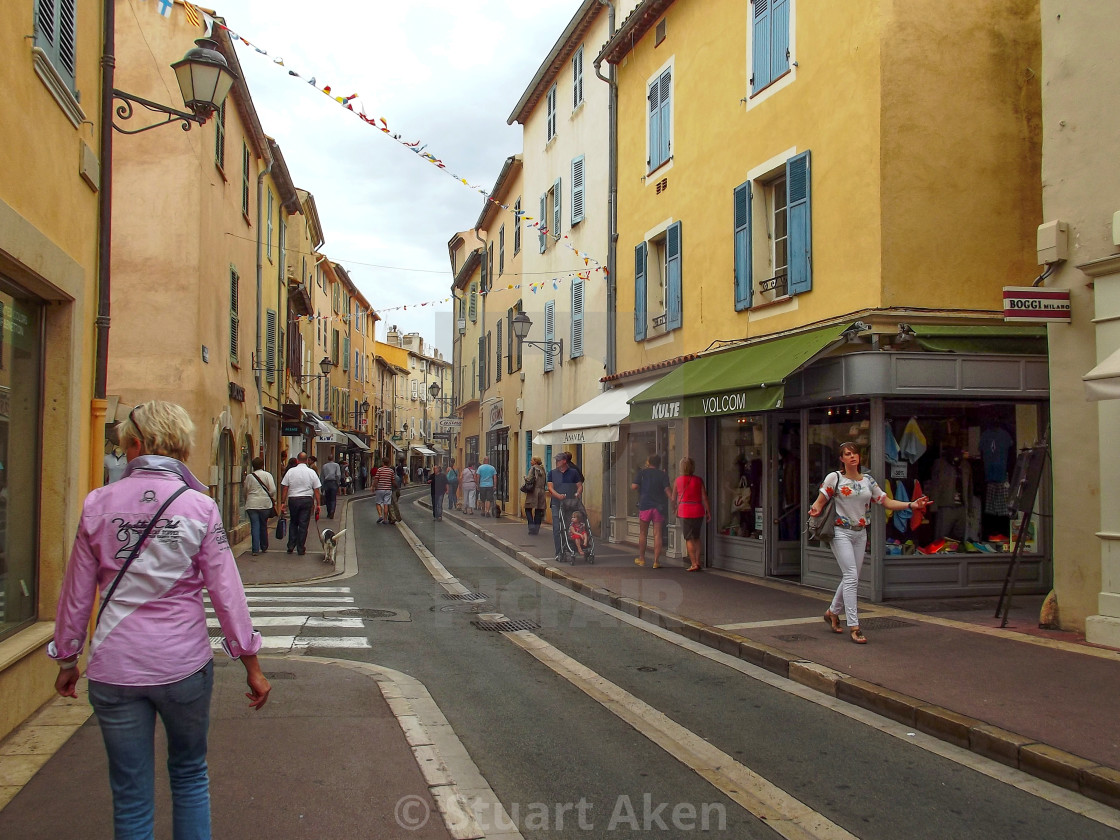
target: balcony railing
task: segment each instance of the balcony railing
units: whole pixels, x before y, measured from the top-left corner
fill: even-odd
[[[766,292],[773,292],[776,297],[781,297],[788,294],[788,273],[781,273],[760,283],[760,290]]]

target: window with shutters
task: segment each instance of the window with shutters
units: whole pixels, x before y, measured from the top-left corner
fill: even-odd
[[[37,6],[34,29],[34,44],[49,60],[56,73],[72,94],[76,92],[76,14],[77,0],[37,0]]]
[[[584,102],[583,83],[584,49],[582,44],[576,51],[572,59],[573,93],[573,110],[577,109]]]
[[[332,329],[331,342],[331,358],[334,365],[337,366],[339,362],[340,336],[338,329]]]
[[[414,378],[410,380],[411,392],[411,400],[416,402],[419,398],[418,391],[418,380]]]
[[[549,90],[546,97],[546,143],[551,142],[555,137],[557,133],[557,88],[555,83]]]
[[[266,312],[265,380],[269,383],[274,383],[276,379],[277,355],[277,314],[275,310],[269,308]]]
[[[487,343],[484,336],[480,336],[478,340],[478,351],[477,360],[478,364],[477,375],[478,389],[480,394],[486,389],[486,371],[487,349]]]
[[[469,290],[469,295],[468,316],[472,322],[477,322],[478,306],[477,307],[478,297],[478,285],[477,281],[472,281]]]
[[[795,0],[751,0],[750,11],[750,91],[752,96],[771,86],[774,82],[790,74],[792,67],[791,5]]]
[[[512,373],[522,368],[522,356],[523,346],[521,341],[517,340],[512,321],[523,311],[522,301],[518,300],[515,305],[507,310],[506,330],[507,336],[507,372]]]
[[[486,289],[488,290],[493,287],[494,279],[494,245],[491,241],[487,249],[487,255],[488,265]]]
[[[225,165],[225,136],[226,114],[226,100],[223,100],[222,104],[215,113],[215,162],[219,169],[224,171]]]
[[[498,271],[499,276],[504,275],[505,261],[505,224],[503,223],[500,228],[499,232]]]
[[[501,381],[503,372],[502,367],[503,343],[503,322],[499,319],[496,325],[495,360],[495,381]]]
[[[635,246],[635,341],[641,341],[679,328],[683,325],[682,240],[682,224],[678,221],[668,226],[663,232]]]
[[[545,315],[544,334],[544,371],[549,372],[553,371],[555,367],[555,361],[553,349],[550,343],[555,341],[555,301],[547,301],[544,310]]]
[[[733,190],[734,217],[735,309],[740,310],[810,291],[812,287],[812,255],[810,199],[810,155],[808,151],[791,156],[776,168],[759,174]]]
[[[560,240],[562,228],[561,219],[561,180],[557,179],[549,190],[541,196],[539,246],[540,253],[545,253],[550,240]]]
[[[342,338],[342,370],[347,372],[350,368],[349,364],[350,348],[350,339],[347,335]]]
[[[585,187],[584,174],[585,156],[581,155],[571,161],[571,226],[573,227],[584,220],[585,214],[584,209]]]
[[[273,260],[273,243],[274,223],[273,219],[274,215],[275,203],[274,195],[270,187],[267,190],[267,198],[266,245],[266,255],[270,262]]]
[[[242,207],[243,215],[247,221],[249,221],[250,197],[250,168],[251,162],[250,153],[247,144],[243,144],[243,153],[242,160],[243,164],[242,191]]]
[[[584,320],[584,280],[576,279],[571,282],[571,315],[570,358],[577,358],[583,356]]]
[[[236,364],[238,360],[239,334],[239,275],[236,269],[231,265],[230,270],[230,331],[229,335],[230,347],[230,361]]]
[[[514,205],[514,224],[513,247],[513,254],[516,255],[521,251],[521,235],[522,217],[523,213],[522,208],[522,201],[519,196]]]
[[[672,110],[672,67],[663,70],[649,83],[647,92],[648,136],[647,168],[651,173],[671,159]]]

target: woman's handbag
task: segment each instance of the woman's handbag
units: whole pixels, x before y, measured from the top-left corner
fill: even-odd
[[[535,490],[536,484],[535,477],[530,473],[526,478],[520,489],[523,494],[527,494],[532,492]]]
[[[831,542],[835,532],[835,494],[829,497],[818,516],[810,516],[807,525],[807,532],[810,540],[818,540],[824,542]],[[839,488],[839,472],[838,474],[837,489]]]
[[[279,515],[275,500],[264,484],[260,481],[255,472],[249,474],[256,480],[256,481],[263,491],[264,490],[272,503],[272,507],[267,517],[269,519]]]
[[[744,476],[741,479],[733,497],[731,506],[732,512],[751,512],[753,508],[751,499],[752,495],[751,489]]]
[[[279,541],[285,539],[287,528],[287,519],[284,517],[280,517],[278,521],[275,532],[275,539]]]

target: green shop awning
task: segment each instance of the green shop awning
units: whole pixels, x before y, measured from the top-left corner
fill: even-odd
[[[630,419],[637,422],[684,417],[749,413],[778,408],[783,404],[785,380],[838,340],[848,325],[844,324],[804,332],[702,357],[688,362],[675,369],[631,401]]]
[[[914,325],[916,343],[925,351],[939,352],[1027,355],[1047,355],[1047,334],[1045,326],[1006,325]]]

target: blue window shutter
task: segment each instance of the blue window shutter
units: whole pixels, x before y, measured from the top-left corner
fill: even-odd
[[[649,157],[647,161],[647,168],[651,171],[661,163],[657,158],[661,146],[660,91],[659,79],[655,79],[649,88],[648,94],[649,114]]]
[[[561,203],[561,181],[559,178],[555,180],[553,187],[553,210],[552,227],[551,232],[555,239],[559,240],[562,228]]]
[[[544,231],[548,228],[549,223],[547,217],[547,193],[541,195],[540,204],[540,214],[538,220],[539,242],[539,253],[545,253],[547,240],[547,235]]]
[[[789,294],[794,295],[809,291],[812,287],[810,187],[811,180],[810,153],[807,151],[790,159],[786,164],[787,192],[789,275]]]
[[[571,226],[576,225],[584,219],[584,169],[585,157],[581,155],[571,161],[571,189],[572,193],[571,210]]]
[[[666,274],[667,278],[666,311],[666,331],[677,329],[682,326],[682,254],[681,231],[682,223],[679,221],[669,226],[666,235]]]
[[[544,342],[551,342],[555,340],[555,301],[548,301],[545,305],[545,329]],[[544,369],[545,372],[553,371],[555,361],[554,354],[551,348],[546,344],[545,350]]]
[[[771,27],[770,0],[753,0],[752,51],[752,74],[751,87],[752,93],[757,91],[768,85],[771,80]]]
[[[635,247],[635,276],[634,335],[635,341],[644,341],[647,333],[646,288],[647,245],[644,241]]]
[[[553,467],[552,454],[553,445],[546,445],[544,462],[546,473],[550,472]]]
[[[570,344],[570,358],[575,358],[583,356],[584,299],[584,282],[581,278],[571,282],[571,310],[572,316]]]
[[[659,163],[664,163],[669,160],[671,151],[670,147],[671,135],[671,115],[672,111],[671,102],[671,70],[666,70],[662,75],[660,81],[660,98],[661,102],[659,111],[660,125],[660,132]]]
[[[752,193],[751,182],[747,181],[734,189],[734,275],[735,309],[741,311],[749,308],[752,304],[753,286],[752,270],[751,215]]]
[[[789,68],[790,15],[789,8],[789,0],[771,0],[771,81],[785,73]]]
[[[525,472],[527,473],[531,465],[533,450],[533,431],[527,429],[523,431],[525,447]]]

